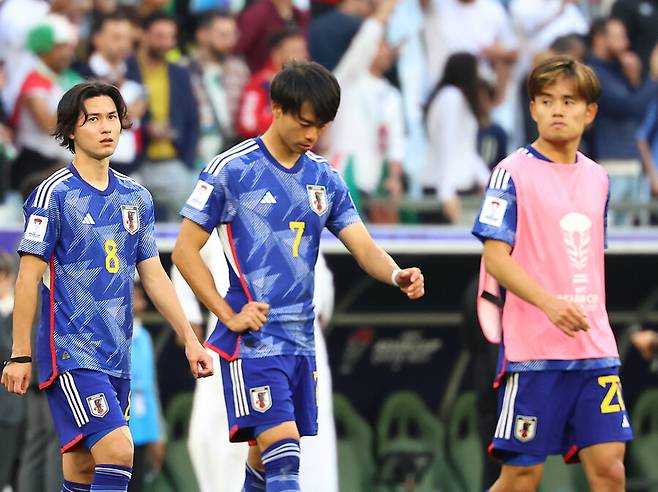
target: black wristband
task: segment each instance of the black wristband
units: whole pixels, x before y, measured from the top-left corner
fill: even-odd
[[[32,357],[30,356],[18,356],[16,357],[12,357],[7,360],[6,359],[3,363],[3,367],[13,362],[18,363],[31,363],[32,361]]]

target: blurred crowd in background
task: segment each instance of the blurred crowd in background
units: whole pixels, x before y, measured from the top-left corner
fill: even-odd
[[[133,127],[125,132],[111,165],[141,182],[154,194],[159,221],[176,221],[178,208],[185,200],[199,169],[212,157],[245,138],[255,137],[266,129],[271,118],[267,89],[273,76],[286,62],[312,59],[333,70],[342,87],[342,102],[338,115],[316,150],[342,172],[362,213],[371,222],[471,223],[480,195],[492,167],[510,151],[533,140],[536,134],[529,114],[524,79],[535,62],[553,54],[567,54],[592,65],[602,82],[599,115],[584,141],[582,150],[606,167],[611,177],[612,225],[645,225],[652,222],[652,201],[658,194],[658,48],[658,1],[652,0],[5,0],[0,3],[0,162],[1,218],[21,224],[20,203],[45,176],[70,161],[71,155],[49,136],[55,123],[56,105],[63,92],[82,79],[97,78],[117,84],[128,104]]]
[[[618,227],[655,224],[658,181],[658,0],[4,0],[0,0],[0,225],[22,227],[22,201],[43,178],[70,162],[73,156],[52,138],[58,100],[66,90],[84,79],[96,78],[118,85],[128,105],[132,127],[125,131],[110,165],[144,184],[154,197],[158,222],[178,222],[178,210],[191,191],[197,174],[207,161],[244,139],[259,136],[270,124],[269,85],[275,74],[289,61],[315,60],[333,71],[342,86],[342,102],[335,121],[324,134],[318,149],[342,173],[364,218],[372,223],[472,224],[492,168],[509,152],[534,140],[536,133],[528,108],[525,78],[535,63],[555,54],[567,54],[592,66],[603,84],[598,116],[582,144],[582,151],[606,167],[611,179],[610,224]],[[31,390],[26,404],[0,399],[7,410],[0,413],[0,437],[5,453],[18,448],[20,421],[27,420],[19,490],[42,491],[34,482],[61,483],[59,463],[42,456],[60,456],[44,397]],[[158,467],[164,458],[151,346],[140,319],[145,309],[141,290],[135,290],[135,395],[131,424],[137,447],[135,468],[143,470],[147,459]],[[13,258],[3,255],[0,264],[0,349],[9,354],[13,272]],[[14,460],[0,460],[0,479],[10,477]],[[145,476],[137,474],[132,490],[138,490]],[[654,334],[645,346],[658,346]]]

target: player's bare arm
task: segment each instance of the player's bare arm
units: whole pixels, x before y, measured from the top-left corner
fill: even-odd
[[[415,267],[400,269],[391,256],[375,243],[362,221],[346,226],[339,234],[339,238],[354,257],[362,269],[372,277],[384,283],[397,285],[410,299],[418,299],[424,295],[424,277],[420,269]]]
[[[185,351],[193,375],[197,378],[213,375],[213,366],[212,359],[199,342],[186,317],[176,295],[173,285],[163,268],[158,256],[140,262],[137,266],[143,287],[157,309],[171,325],[184,342]]]
[[[589,327],[586,315],[578,305],[572,302],[560,299],[547,291],[534,279],[511,257],[512,248],[507,242],[496,240],[486,240],[484,244],[483,256],[487,272],[495,278],[502,286],[522,299],[534,305],[543,311],[553,324],[568,336],[573,337],[580,330],[587,331]]]
[[[11,358],[18,357],[31,357],[31,332],[37,305],[38,289],[48,264],[37,256],[29,255],[22,255],[15,286],[15,301],[13,313],[13,342]],[[9,362],[3,371],[1,382],[10,392],[23,395],[27,392],[32,371],[32,364],[23,362]]]
[[[258,330],[264,326],[269,309],[269,305],[261,302],[248,302],[237,315],[217,291],[212,275],[202,258],[200,252],[208,239],[209,233],[199,225],[184,217],[182,221],[180,231],[172,255],[172,260],[198,299],[212,312],[232,331],[240,333],[249,330]]]

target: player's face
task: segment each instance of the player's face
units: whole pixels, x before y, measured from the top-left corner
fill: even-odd
[[[274,123],[282,140],[293,153],[301,154],[313,148],[327,125],[319,123],[312,107],[310,103],[304,102],[298,116],[291,112],[285,113],[277,105],[273,105],[273,113]]]
[[[598,106],[594,103],[588,104],[577,94],[575,80],[562,77],[554,84],[546,87],[542,93],[536,96],[530,104],[530,109],[533,120],[537,123],[538,133],[542,139],[555,144],[562,144],[580,139],[586,127],[594,120]]]
[[[76,127],[72,137],[75,143],[76,153],[83,153],[95,159],[101,160],[110,157],[114,152],[118,143],[121,130],[121,122],[114,101],[108,96],[100,96],[90,98],[84,101],[87,117],[86,121],[82,112],[80,113]]]

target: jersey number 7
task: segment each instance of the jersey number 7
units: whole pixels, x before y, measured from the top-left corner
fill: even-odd
[[[293,243],[292,248],[292,256],[297,257],[299,253],[299,247],[301,240],[305,227],[305,222],[292,221],[288,223],[291,231],[296,232],[296,236]]]

